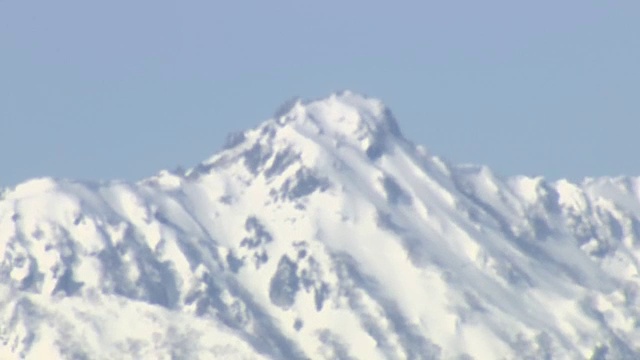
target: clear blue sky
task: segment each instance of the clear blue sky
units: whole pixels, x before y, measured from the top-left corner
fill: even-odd
[[[550,179],[623,174],[640,175],[640,0],[494,1],[213,1],[115,0],[105,1],[67,0],[45,1],[0,0],[0,185],[11,186],[28,178],[45,175],[85,179],[141,179],[165,168],[190,167],[217,151],[229,131],[246,129],[271,116],[280,104],[293,96],[318,97],[339,89],[350,89],[383,99],[394,111],[407,138],[456,163],[469,162],[487,164],[500,174],[542,175]]]

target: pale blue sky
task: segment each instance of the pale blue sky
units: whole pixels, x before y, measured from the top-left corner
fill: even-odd
[[[190,167],[217,151],[229,131],[246,129],[269,117],[282,102],[294,96],[319,97],[341,89],[350,89],[383,99],[392,108],[407,138],[452,161],[487,164],[500,174],[542,175],[550,179],[623,174],[640,175],[640,160],[637,141],[640,130],[640,0],[494,1],[213,1],[115,0],[105,1],[67,0],[45,1],[0,0],[0,186],[13,185],[28,178],[47,175],[83,179],[140,179],[165,168]]]

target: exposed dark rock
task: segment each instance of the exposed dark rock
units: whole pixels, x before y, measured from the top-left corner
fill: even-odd
[[[281,117],[287,115],[300,99],[299,97],[292,97],[292,98],[284,102],[278,107],[274,113],[274,116],[276,119]]]
[[[281,196],[282,196],[291,200],[306,196],[316,191],[324,191],[329,188],[329,180],[325,178],[321,178],[317,176],[311,171],[305,168],[302,168],[297,171],[294,177],[286,180],[281,189]]]
[[[255,175],[257,174],[264,164],[270,157],[272,155],[270,147],[263,147],[260,143],[256,143],[248,150],[243,154],[244,164],[251,173]]]
[[[270,178],[275,175],[279,175],[283,173],[286,169],[300,159],[300,155],[289,149],[286,149],[276,154],[271,164],[264,172],[265,177]]]
[[[389,176],[386,176],[382,179],[382,183],[385,190],[385,194],[388,202],[392,204],[400,204],[398,203],[411,204],[411,196],[404,191],[401,186],[397,183],[393,177]]]
[[[319,287],[315,289],[314,294],[314,299],[315,307],[317,311],[321,311],[323,307],[325,300],[328,298],[329,294],[329,288],[327,284],[326,283],[322,283]]]
[[[277,306],[284,309],[288,309],[294,304],[296,295],[300,288],[300,281],[296,273],[298,265],[285,255],[280,258],[276,272],[272,278],[270,284],[269,296],[272,303]]]
[[[270,234],[255,216],[251,216],[246,219],[245,225],[245,229],[250,235],[244,238],[243,239],[240,244],[241,247],[245,247],[249,249],[254,249],[260,246],[273,241],[272,235]]]
[[[234,252],[229,252],[226,257],[226,260],[229,267],[232,272],[237,273],[238,271],[244,264],[243,260],[236,257],[233,253]]]
[[[83,285],[83,283],[75,281],[73,277],[73,271],[67,267],[64,272],[62,276],[59,278],[53,291],[53,295],[59,292],[64,292],[68,296],[75,294]]]
[[[380,141],[376,141],[369,145],[365,151],[365,152],[367,156],[370,160],[374,161],[378,159],[383,155],[385,150],[384,143]]]

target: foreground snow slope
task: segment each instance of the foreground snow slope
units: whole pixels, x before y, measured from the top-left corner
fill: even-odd
[[[345,91],[322,100],[292,103],[256,129],[232,136],[224,150],[185,173],[165,172],[136,183],[114,182],[92,183],[44,178],[29,181],[4,192],[0,199],[0,357],[41,359],[43,353],[60,358],[244,358],[311,359],[562,358],[628,359],[640,357],[640,246],[640,178],[588,179],[579,184],[524,177],[501,178],[483,166],[454,166],[405,140],[390,112],[380,101]]]

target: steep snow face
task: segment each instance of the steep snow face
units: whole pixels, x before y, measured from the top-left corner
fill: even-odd
[[[277,119],[284,124],[293,122],[298,129],[311,130],[328,137],[337,142],[344,143],[357,147],[367,152],[370,157],[376,157],[381,155],[383,144],[387,137],[400,136],[400,131],[389,110],[379,100],[365,98],[347,91],[340,94],[335,94],[326,99],[306,103],[296,102],[289,112]]]
[[[143,302],[130,301],[114,296],[94,294],[90,297],[65,297],[61,298],[18,292],[3,285],[0,289],[0,320],[3,325],[3,345],[0,349],[0,359],[22,358],[47,359],[181,359],[187,358],[228,359],[250,359],[263,358],[238,334],[215,322],[188,314],[175,312]]]
[[[0,358],[40,358],[43,352],[62,358],[263,358],[301,359],[574,358],[619,359],[640,357],[640,280],[640,178],[588,179],[579,185],[564,181],[550,183],[541,178],[495,176],[486,166],[453,166],[404,139],[390,111],[379,101],[346,91],[318,101],[293,101],[255,129],[231,136],[225,149],[187,172],[163,172],[134,184],[122,182],[89,183],[39,178],[5,191],[0,199]]]

